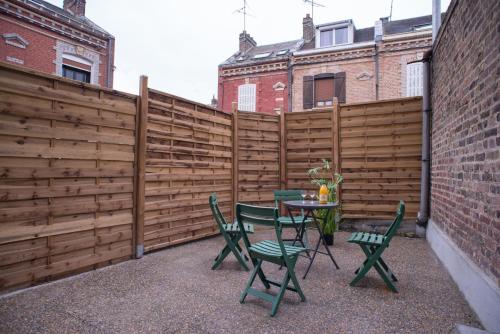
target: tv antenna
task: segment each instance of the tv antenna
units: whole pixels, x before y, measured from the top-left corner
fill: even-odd
[[[311,5],[311,18],[315,17],[314,16],[314,7],[325,7],[325,6],[319,3],[314,0],[303,0],[305,4],[306,3],[310,3]]]
[[[253,15],[248,13],[247,9],[251,7],[247,4],[247,0],[243,0],[243,7],[234,11],[233,13],[239,13],[243,15],[243,30],[246,31],[246,20],[247,16],[252,17],[256,17]]]
[[[391,0],[390,13],[389,17],[389,21],[392,21],[393,4],[393,0]]]

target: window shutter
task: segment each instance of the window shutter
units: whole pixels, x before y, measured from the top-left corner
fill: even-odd
[[[338,72],[340,73],[335,73],[334,84],[334,89],[335,93],[334,96],[338,98],[339,103],[346,103],[346,77],[345,72]]]
[[[303,109],[312,109],[314,105],[314,77],[312,76],[304,76],[303,79]]]
[[[422,63],[414,63],[410,64],[407,64],[406,69],[406,96],[410,97],[411,96],[421,96],[423,92],[423,74],[422,67],[423,69]]]
[[[238,110],[243,111],[250,111],[254,112],[256,108],[256,84],[245,84],[238,87]]]

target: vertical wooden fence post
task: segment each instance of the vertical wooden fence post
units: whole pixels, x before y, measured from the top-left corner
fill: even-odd
[[[339,103],[337,97],[334,97],[333,102],[333,107],[331,119],[332,121],[332,138],[333,142],[332,145],[332,149],[334,169],[336,173],[341,173],[341,162],[340,139],[340,110]],[[339,186],[337,190],[337,200],[340,201],[341,199],[341,186]]]
[[[286,127],[285,112],[283,108],[280,108],[280,189],[286,189],[287,185],[286,170]]]
[[[232,112],[233,120],[232,124],[233,128],[233,147],[232,145],[233,153],[232,176],[232,204],[231,215],[232,219],[231,222],[234,222],[235,218],[235,207],[238,200],[238,178],[239,180],[238,171],[238,164],[239,160],[238,153],[239,146],[238,131],[238,116],[237,103],[233,101],[232,106]]]
[[[140,76],[140,88],[139,99],[137,135],[137,146],[136,153],[137,157],[136,176],[136,240],[135,258],[140,258],[144,255],[144,223],[145,201],[145,171],[146,151],[147,129],[148,97],[148,76]]]

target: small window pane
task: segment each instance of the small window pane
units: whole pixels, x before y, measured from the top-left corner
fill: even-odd
[[[346,27],[342,28],[335,29],[335,44],[344,44],[348,43],[348,28]]]
[[[324,30],[320,32],[320,47],[331,46],[333,43],[333,30]]]

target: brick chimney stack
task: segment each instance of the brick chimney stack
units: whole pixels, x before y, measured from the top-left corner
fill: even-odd
[[[86,0],[64,0],[63,6],[64,10],[65,10],[76,16],[85,16],[85,12]]]
[[[315,44],[315,27],[313,21],[313,20],[309,14],[306,14],[306,17],[303,18],[303,29],[304,49],[309,49],[314,48]]]
[[[244,30],[239,36],[239,50],[241,53],[245,53],[251,49],[253,47],[257,45],[257,44],[253,38]]]

